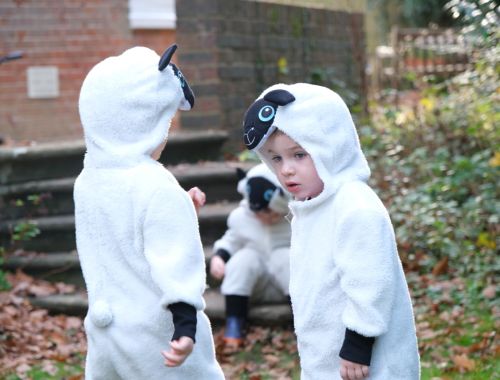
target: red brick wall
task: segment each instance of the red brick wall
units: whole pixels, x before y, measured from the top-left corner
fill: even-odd
[[[140,46],[146,46],[154,50],[161,55],[166,48],[175,42],[175,36],[176,38],[175,30],[134,30],[133,35],[134,44]],[[177,56],[176,53],[173,57],[173,61],[177,63]]]
[[[167,47],[176,42],[176,34],[175,30],[167,29],[163,30],[147,29],[149,30],[143,29],[145,30],[134,30],[133,37],[134,45],[141,46],[146,46],[154,50],[160,55],[165,51]],[[171,130],[178,130],[180,127],[180,122],[179,111],[172,121]],[[172,59],[173,62],[178,63],[177,55],[179,54],[175,53]]]
[[[364,22],[364,14],[283,5],[260,2],[227,0],[177,0],[177,33],[180,49],[178,58],[184,74],[192,83],[196,97],[196,106],[193,111],[181,114],[182,128],[199,129],[222,129],[229,132],[233,149],[242,149],[241,126],[244,112],[262,90],[275,83],[312,82],[333,88],[342,96],[340,82],[359,96],[359,103],[363,104],[366,92]]]
[[[0,55],[15,50],[25,50],[25,58],[0,65],[0,135],[17,142],[30,141],[44,142],[81,138],[82,134],[77,108],[78,93],[85,75],[94,64],[108,56],[118,54],[127,48],[136,45],[149,46],[161,54],[167,45],[177,39],[180,49],[174,57],[191,84],[196,96],[196,105],[194,111],[181,113],[182,128],[187,129],[222,129],[230,131],[234,144],[241,141],[241,119],[246,108],[262,89],[276,82],[312,81],[318,72],[327,86],[331,80],[340,80],[363,98],[365,91],[365,46],[362,14],[288,6],[239,0],[178,0],[176,4],[177,12],[177,30],[130,30],[128,18],[128,0],[0,0]],[[55,99],[30,99],[27,94],[26,71],[29,66],[57,66],[59,70],[60,96]],[[180,120],[174,119],[174,128],[178,127]]]
[[[175,37],[175,31],[137,31],[133,33],[129,28],[127,0],[4,0],[0,2],[0,54],[2,55],[14,50],[24,50],[24,58],[0,64],[0,135],[7,140],[13,140],[18,143],[30,141],[54,141],[81,138],[82,133],[77,108],[77,103],[80,86],[88,70],[97,62],[108,56],[118,54],[127,48],[137,44],[148,46],[161,53]],[[59,70],[59,83],[60,97],[52,99],[30,99],[27,94],[27,69],[31,66],[57,66]]]

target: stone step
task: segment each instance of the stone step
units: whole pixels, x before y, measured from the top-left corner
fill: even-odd
[[[67,283],[75,285],[81,289],[85,288],[84,282],[78,257],[75,250],[70,252],[34,253],[36,252],[23,253],[23,255],[7,255],[2,266],[2,269],[13,272],[20,270],[27,274],[40,279],[55,282],[61,281]]]
[[[18,254],[7,255],[1,269],[13,272],[20,270],[27,274],[40,279],[55,282],[59,281],[75,285],[80,289],[84,289],[85,285],[78,256],[76,251],[69,252],[59,252],[45,253],[25,252]],[[212,247],[204,247],[204,252],[208,269],[208,260],[212,254]],[[207,272],[207,280],[211,286],[218,285],[216,280],[212,279]]]
[[[32,218],[27,220],[13,221],[7,221],[0,224],[0,246],[5,247],[9,251],[20,249],[25,251],[46,252],[56,252],[71,251],[76,249],[74,219],[74,215],[65,215],[61,216],[52,216]],[[200,209],[199,220],[201,238],[204,245],[211,246],[216,239],[220,238],[226,229],[226,220],[230,212],[237,207],[238,202],[218,202],[220,203],[208,204]],[[22,222],[28,230],[31,226],[35,226],[40,230],[40,234],[33,238],[27,241],[11,242],[11,234],[15,226]]]
[[[86,314],[88,306],[87,298],[85,291],[72,294],[64,295],[56,295],[31,298],[30,301],[35,306],[46,309],[53,314],[61,314],[83,316]],[[285,325],[291,323],[292,317],[291,311],[289,305],[285,304],[257,304],[250,306],[249,315],[249,321],[254,324],[267,325]],[[205,312],[213,323],[220,323],[224,320],[225,312],[224,296],[220,293],[218,289],[208,288],[204,295],[206,306]]]
[[[74,214],[73,191],[75,177],[43,180],[0,186],[0,195],[2,207],[2,220],[19,219],[27,215],[31,217],[55,215]],[[236,168],[238,167],[248,171],[256,163],[226,162],[209,162],[190,164],[181,164],[167,167],[177,179],[183,188],[187,190],[195,186],[200,187],[206,194],[208,203],[224,201],[237,201],[242,197],[236,190],[237,183]]]
[[[82,140],[62,143],[42,144],[29,147],[0,147],[0,185],[6,185],[16,183],[28,182],[37,180],[76,177],[82,168],[85,146]],[[227,131],[210,131],[182,132],[175,132],[170,135],[168,144],[159,161],[167,165],[172,165],[184,162],[196,162],[202,160],[218,160],[221,156],[221,147],[228,137]]]

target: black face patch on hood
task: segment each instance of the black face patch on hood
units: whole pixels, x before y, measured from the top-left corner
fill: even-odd
[[[280,89],[271,91],[264,96],[263,98],[256,101],[249,107],[245,114],[243,126],[244,130],[244,142],[249,151],[257,148],[264,143],[268,136],[272,131],[271,127],[272,127],[275,116],[279,106],[284,106],[294,101],[295,97],[289,92],[285,90]]]
[[[259,211],[267,208],[277,188],[272,182],[263,177],[253,177],[248,179],[246,187],[246,191],[248,195],[249,206],[252,211]]]
[[[175,43],[165,50],[160,59],[158,66],[159,71],[163,71],[167,66],[171,66],[173,70],[174,74],[180,81],[184,96],[185,100],[189,103],[190,107],[181,107],[181,109],[188,109],[193,108],[195,99],[194,94],[189,85],[186,79],[179,68],[173,63],[170,63],[170,61],[177,48]]]
[[[172,66],[174,73],[179,79],[181,83],[181,87],[183,91],[185,99],[189,102],[189,103],[192,109],[194,105],[194,95],[186,79],[181,72],[174,63],[169,64]]]

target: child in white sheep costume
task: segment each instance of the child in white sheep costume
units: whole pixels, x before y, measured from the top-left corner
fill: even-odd
[[[244,123],[244,139],[248,149],[255,149],[260,156],[273,170],[281,183],[295,198],[289,204],[293,215],[292,228],[290,288],[303,380],[361,379],[386,380],[419,380],[419,358],[412,306],[402,266],[398,254],[392,225],[386,209],[376,194],[366,183],[371,172],[361,150],[357,134],[348,108],[338,95],[325,87],[300,83],[291,85],[278,84],[269,88],[248,108]]]
[[[118,56],[108,58],[97,64],[88,74],[81,88],[79,108],[87,148],[83,169],[76,181],[74,191],[77,247],[88,293],[89,309],[85,322],[88,344],[85,375],[87,380],[224,379],[223,374],[215,358],[213,340],[209,321],[203,312],[205,281],[204,256],[199,234],[196,211],[190,195],[182,189],[172,174],[156,161],[165,143],[172,118],[178,108],[188,110],[193,106],[194,97],[187,83],[175,65],[169,63],[176,46],[174,44],[161,58],[149,48],[135,47]]]
[[[214,243],[214,255],[210,262],[210,272],[215,278],[222,279],[221,293],[225,295],[226,311],[226,324],[224,340],[228,345],[238,346],[242,344],[244,336],[243,331],[247,316],[249,299],[253,302],[288,302],[289,270],[290,224],[284,217],[288,212],[288,196],[283,190],[274,174],[262,163],[250,169],[247,173],[239,172],[238,192],[244,196],[238,207],[230,213],[227,222],[228,228],[223,236]]]

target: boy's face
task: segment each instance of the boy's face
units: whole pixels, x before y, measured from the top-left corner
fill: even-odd
[[[254,213],[259,221],[264,224],[267,225],[272,225],[277,223],[283,219],[284,217],[285,216],[268,208],[262,210],[256,211]]]
[[[281,185],[289,191],[296,199],[301,201],[316,197],[323,191],[324,186],[323,182],[317,173],[315,166],[311,157],[303,148],[285,134],[278,131],[272,134],[268,139],[263,146],[262,151],[264,155],[271,163]]]

